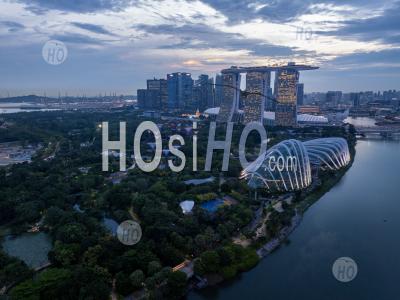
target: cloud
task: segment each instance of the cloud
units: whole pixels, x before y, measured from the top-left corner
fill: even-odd
[[[173,71],[186,70],[194,74],[207,73],[212,74],[231,65],[263,65],[293,61],[320,65],[321,69],[317,72],[304,72],[301,78],[308,78],[307,91],[312,82],[317,82],[321,86],[314,85],[312,90],[320,90],[329,85],[336,85],[335,74],[339,74],[341,84],[350,86],[354,81],[346,79],[346,74],[377,70],[383,79],[384,73],[383,69],[386,65],[391,71],[390,78],[398,78],[393,71],[400,62],[400,53],[395,48],[400,46],[400,2],[392,0],[373,1],[369,0],[241,0],[93,0],[89,1],[69,0],[0,0],[0,55],[5,63],[9,63],[9,73],[0,77],[0,81],[10,85],[11,81],[4,77],[19,78],[18,74],[33,58],[38,60],[35,71],[40,74],[47,65],[43,64],[41,53],[42,46],[48,39],[57,39],[66,43],[70,54],[68,61],[62,66],[66,75],[58,82],[61,87],[69,77],[70,86],[87,84],[99,89],[112,83],[119,88],[126,82],[128,90],[142,87],[146,79],[155,76],[161,77]],[[84,78],[79,70],[92,68],[94,74],[106,64],[109,72],[101,83]],[[35,82],[34,86],[41,86],[40,80],[29,76],[23,83]],[[298,33],[310,29],[312,33],[312,39]],[[11,62],[23,62],[20,69],[13,69]],[[47,80],[53,80],[56,87],[58,76],[48,76]],[[378,81],[370,86],[389,85],[384,81]],[[35,45],[34,54],[25,50]],[[326,74],[321,79],[318,74]],[[42,81],[44,89],[47,83]]]
[[[88,1],[74,0],[56,0],[58,1],[50,0],[21,0],[19,1],[28,5],[28,9],[35,13],[42,14],[46,10],[55,10],[76,12],[87,13],[98,11],[107,10],[119,10],[132,4],[135,1],[127,0],[92,0]]]
[[[111,35],[115,35],[103,27],[99,25],[90,24],[88,23],[72,22],[71,24],[77,27],[94,33],[100,34]]]
[[[336,30],[320,32],[318,34],[334,36],[338,36],[344,38],[350,38],[365,41],[380,41],[392,44],[396,44],[400,45],[399,33],[400,25],[400,2],[394,2],[393,4],[383,10],[381,14],[363,19],[359,19],[345,20],[340,23],[340,27]]]
[[[6,27],[7,27],[9,32],[15,32],[24,29],[25,27],[24,25],[16,22],[10,21],[2,21],[0,24]]]
[[[202,24],[192,24],[194,23],[181,26],[173,25],[151,25],[141,24],[134,27],[136,30],[143,31],[148,34],[161,35],[169,35],[174,39],[169,43],[160,45],[158,48],[163,49],[198,49],[221,48],[229,50],[240,50],[244,49],[250,51],[253,55],[264,56],[271,56],[275,55],[282,56],[291,55],[295,53],[291,48],[282,46],[273,45],[257,39],[250,39],[241,34],[235,33],[226,33]]]
[[[58,40],[59,40],[65,43],[79,44],[94,45],[101,45],[106,41],[102,40],[96,39],[89,37],[88,36],[74,33],[72,34],[67,33],[65,34],[56,34],[51,36],[51,39]]]

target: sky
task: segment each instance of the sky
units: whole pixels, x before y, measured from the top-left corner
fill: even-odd
[[[400,1],[340,0],[333,1],[317,0],[271,0],[266,1],[228,0],[89,0],[0,0],[0,97],[29,94],[50,95],[93,95],[114,93],[135,95],[138,88],[144,88],[148,78],[166,78],[167,73],[189,71],[194,79],[201,74],[213,76],[222,69],[232,66],[261,66],[286,63],[290,61],[320,66],[318,70],[301,72],[300,79],[305,85],[305,92],[324,92],[329,90],[356,91],[400,89]],[[68,50],[67,58],[61,65],[50,65],[42,58],[42,48],[50,40],[58,40],[64,43]]]

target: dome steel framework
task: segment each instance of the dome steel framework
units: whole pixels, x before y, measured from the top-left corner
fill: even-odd
[[[307,150],[310,160],[312,164],[320,165],[321,169],[326,170],[338,170],[341,168],[346,166],[350,161],[350,155],[348,145],[346,139],[333,137],[331,138],[324,138],[316,139],[304,142],[303,145]]]
[[[324,170],[337,170],[347,165],[350,161],[350,155],[347,142],[344,138],[322,138],[303,142],[293,139],[283,141],[267,150],[242,171],[241,178],[248,180],[248,184],[253,188],[265,187],[269,190],[286,191],[294,191],[303,189],[309,186],[312,180],[311,171],[311,165],[316,166]]]

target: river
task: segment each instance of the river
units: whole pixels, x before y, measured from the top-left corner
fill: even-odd
[[[356,148],[356,155],[353,165],[343,177],[341,181],[305,212],[302,224],[288,237],[291,241],[260,262],[257,267],[235,279],[213,288],[193,292],[187,297],[192,300],[203,299],[287,299],[328,300],[381,299],[397,299],[400,290],[398,280],[400,273],[400,240],[398,232],[400,225],[400,141],[376,139],[358,140]],[[358,274],[353,281],[346,283],[339,282],[332,276],[332,265],[338,257],[350,257],[358,264]]]

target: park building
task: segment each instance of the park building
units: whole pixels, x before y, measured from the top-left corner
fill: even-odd
[[[247,179],[250,187],[255,188],[267,188],[268,190],[279,191],[294,191],[303,189],[307,187],[311,184],[311,171],[309,158],[306,150],[302,142],[293,139],[283,141],[276,145],[270,148],[242,171],[242,176],[240,177]]]
[[[242,171],[241,178],[246,179],[250,187],[254,189],[261,188],[265,188],[270,191],[282,191],[287,192],[301,190],[310,186],[313,178],[312,173],[312,169],[331,170],[338,170],[347,166],[350,161],[350,155],[348,145],[346,140],[342,138],[332,137],[315,139],[303,142],[293,139],[283,141],[268,149]]]
[[[320,165],[321,169],[326,170],[338,170],[348,165],[350,161],[350,155],[348,145],[346,140],[342,138],[332,137],[330,138],[323,138],[307,141],[303,143],[308,153],[311,163],[315,165]]]
[[[297,123],[303,125],[308,125],[323,126],[328,125],[328,118],[322,115],[316,115],[304,113],[305,114],[297,114]],[[263,124],[267,126],[276,126],[276,113],[273,111],[263,111]],[[202,114],[212,120],[215,120],[219,114],[220,107],[215,107],[207,109]],[[238,120],[243,120],[245,114],[244,110],[238,110],[236,113]]]

